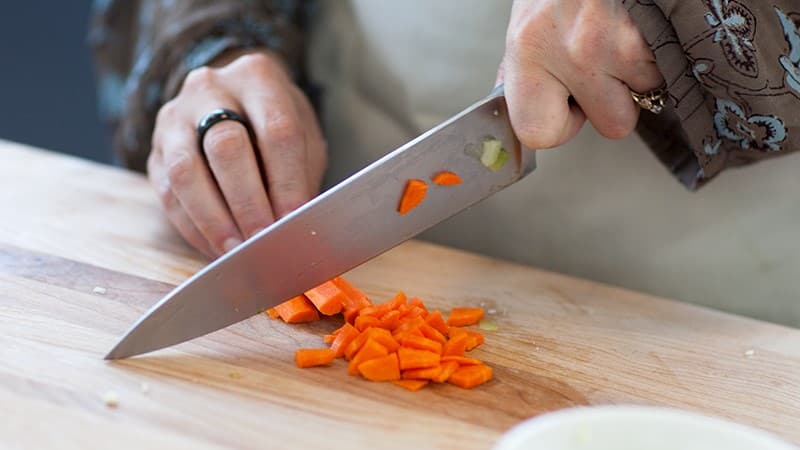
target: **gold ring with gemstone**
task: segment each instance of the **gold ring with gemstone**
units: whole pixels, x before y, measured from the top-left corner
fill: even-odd
[[[639,93],[631,91],[631,95],[634,101],[642,108],[658,115],[663,109],[665,105],[668,92],[665,85],[661,87],[644,93]]]

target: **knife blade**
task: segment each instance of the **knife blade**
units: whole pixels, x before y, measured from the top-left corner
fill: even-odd
[[[536,167],[534,152],[524,150],[512,130],[502,86],[485,98],[363,169],[257,234],[207,266],[169,293],[138,320],[107,355],[106,359],[125,358],[171,346],[229,326],[302,293],[359,265],[514,183],[533,171]],[[456,172],[464,182],[455,186],[440,186],[430,183],[424,201],[404,216],[396,211],[408,179],[429,180],[435,174],[444,170]],[[492,170],[481,163],[481,145],[487,139],[498,139],[510,154],[507,163],[498,170]]]

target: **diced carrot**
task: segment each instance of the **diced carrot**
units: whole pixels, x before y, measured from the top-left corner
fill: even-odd
[[[322,314],[327,315],[333,315],[339,313],[342,309],[346,296],[342,290],[332,281],[328,281],[304,293],[306,296],[311,301]]]
[[[400,314],[399,310],[393,310],[388,312],[381,317],[379,326],[385,329],[392,330],[396,328],[400,323]]]
[[[476,347],[484,342],[484,337],[482,333],[466,330],[468,337],[465,343],[465,350],[470,351]]]
[[[415,392],[426,386],[430,382],[427,380],[409,380],[398,380],[391,382],[394,384],[410,391]]]
[[[336,336],[336,337],[331,345],[331,349],[335,352],[336,357],[340,357],[344,355],[345,350],[352,340],[356,339],[359,333],[356,328],[349,324],[345,324],[345,328],[340,332]]]
[[[444,345],[442,353],[442,356],[464,356],[466,343],[468,337],[465,333],[463,334],[459,334],[450,338]]]
[[[315,307],[304,295],[299,295],[274,307],[283,321],[287,323],[301,323],[319,320],[319,316]]]
[[[336,335],[337,335],[348,328],[349,328],[347,322],[340,327],[333,331],[331,334]]]
[[[369,316],[365,316],[359,315],[355,320],[355,328],[359,330],[359,331],[363,331],[370,327],[376,327],[380,326],[380,321],[377,317]]]
[[[343,306],[343,311],[346,321],[352,323],[359,310],[372,305],[372,304],[365,293],[354,286],[342,277],[337,277],[332,280],[339,288],[345,294],[342,302]]]
[[[344,355],[347,360],[351,360],[357,353],[361,348],[369,337],[368,331],[372,328],[368,328],[368,329],[364,331],[359,333],[357,337],[351,341],[345,349]]]
[[[362,363],[358,366],[358,370],[365,379],[372,381],[390,381],[399,380],[401,376],[397,354],[391,352],[389,355],[368,360]]]
[[[298,349],[295,353],[295,361],[298,367],[303,368],[325,365],[330,365],[335,358],[335,352],[329,349]]]
[[[334,334],[327,334],[323,336],[323,341],[327,344],[332,344],[334,341],[336,337],[336,335]]]
[[[403,371],[402,376],[403,379],[427,379],[432,380],[439,376],[441,372],[441,366],[435,366],[430,368],[407,370]]]
[[[426,316],[425,320],[430,326],[434,328],[438,331],[445,336],[447,336],[449,332],[449,328],[441,314],[441,311],[436,310],[431,312]]]
[[[433,340],[443,345],[447,340],[447,338],[434,328],[426,322],[425,322],[420,325],[419,329],[426,338]]]
[[[440,354],[429,351],[410,348],[401,346],[398,350],[398,354],[401,370],[426,368],[438,366],[440,361]]]
[[[269,317],[273,319],[280,317],[280,315],[276,309],[274,308],[268,308],[266,312]]]
[[[460,367],[458,363],[454,361],[446,361],[442,360],[440,367],[440,373],[435,377],[431,380],[437,383],[443,383]]]
[[[448,186],[457,185],[461,183],[462,181],[460,177],[456,173],[448,171],[444,171],[438,173],[432,177],[432,181],[437,185]]]
[[[489,381],[492,377],[492,369],[490,366],[482,365],[475,365],[471,366],[465,366],[458,369],[449,377],[447,381],[452,384],[456,385],[460,387],[469,389]]]
[[[398,308],[406,303],[406,295],[401,291],[391,300],[384,303],[365,308],[361,310],[360,315],[366,316],[381,317],[389,312]]]
[[[453,308],[447,322],[448,325],[455,326],[466,326],[478,323],[484,317],[484,311],[482,308],[463,307],[459,308]]]
[[[359,375],[359,367],[362,363],[371,359],[382,357],[387,355],[388,353],[387,349],[382,345],[372,339],[367,339],[367,340],[362,347],[349,363],[348,368],[348,373],[351,375]]]
[[[345,350],[345,357],[349,360],[359,351],[366,341],[366,340],[371,338],[385,347],[386,347],[389,352],[395,352],[400,345],[392,336],[390,332],[386,329],[370,327],[360,333],[358,337],[351,342]]]
[[[409,319],[418,318],[416,317],[424,318],[425,314],[425,310],[417,306],[409,306],[405,312],[401,314],[401,320],[405,320]]]
[[[442,351],[442,344],[438,342],[424,337],[420,337],[411,335],[407,335],[402,337],[399,341],[402,346],[412,348],[434,352],[440,354]]]
[[[420,299],[416,297],[409,300],[407,304],[410,306],[416,306],[422,309],[424,313],[422,317],[427,316],[428,312],[428,311],[421,299]]]
[[[459,327],[452,326],[450,327],[449,328],[449,334],[450,338],[452,338],[460,334],[468,335],[467,330],[464,329]]]
[[[442,363],[449,362],[455,362],[461,366],[474,365],[480,365],[484,363],[478,359],[460,356],[443,356],[441,359]]]
[[[427,189],[427,185],[424,181],[417,179],[412,179],[407,182],[399,204],[398,211],[401,215],[405,215],[414,208],[421,204],[426,195]]]

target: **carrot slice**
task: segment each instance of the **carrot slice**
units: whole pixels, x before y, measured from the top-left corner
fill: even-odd
[[[368,360],[362,363],[358,366],[358,370],[365,379],[372,381],[390,381],[399,380],[401,376],[398,359],[396,353],[387,354],[389,355]]]
[[[451,362],[456,362],[459,366],[478,365],[482,365],[483,363],[482,361],[474,358],[465,357],[461,356],[443,356],[441,359],[442,363]]]
[[[460,387],[469,389],[489,381],[492,377],[492,369],[490,366],[482,365],[476,365],[472,366],[459,367],[447,380],[450,383]]]
[[[381,328],[376,328],[370,327],[359,334],[359,336],[350,343],[345,350],[345,356],[348,360],[353,358],[358,352],[367,340],[371,338],[385,347],[386,347],[389,352],[395,352],[400,345],[394,338],[389,331]]]
[[[442,343],[424,337],[420,337],[412,335],[408,335],[402,337],[399,341],[402,346],[416,349],[425,350],[439,354],[442,352]]]
[[[416,297],[409,300],[407,304],[410,306],[414,306],[418,307],[422,309],[424,313],[422,317],[427,316],[428,312],[428,311],[421,299],[420,299]]]
[[[445,344],[442,352],[442,356],[464,356],[466,346],[467,334],[459,334],[450,338]]]
[[[379,327],[386,329],[391,330],[396,328],[400,324],[401,318],[401,314],[399,310],[392,310],[383,315],[380,319]]]
[[[269,317],[273,319],[280,317],[280,315],[276,309],[274,308],[268,308],[266,312]]]
[[[422,323],[419,328],[419,329],[426,338],[433,340],[441,344],[446,344],[447,338],[437,330],[431,326],[427,323]]]
[[[406,311],[401,314],[401,320],[411,319],[419,317],[424,319],[425,313],[424,309],[417,306],[409,306]]]
[[[319,316],[315,307],[304,295],[299,295],[274,307],[283,321],[287,323],[301,323],[319,320]]]
[[[453,308],[447,322],[448,325],[455,326],[465,326],[472,325],[479,322],[484,317],[484,310],[480,308],[462,307],[460,308]]]
[[[426,368],[438,366],[440,361],[440,354],[429,351],[410,348],[401,346],[398,350],[398,354],[401,370]]]
[[[426,386],[430,382],[427,380],[411,380],[406,379],[402,380],[398,380],[391,382],[394,384],[410,391],[415,392]]]
[[[484,337],[482,333],[466,330],[467,335],[468,337],[465,343],[465,350],[470,351],[476,347],[484,342]]]
[[[370,327],[376,327],[380,326],[380,321],[377,317],[371,316],[365,316],[359,315],[355,320],[355,328],[359,330],[359,331],[363,331]]]
[[[335,358],[335,352],[329,349],[298,349],[295,353],[295,362],[298,367],[303,368],[326,365],[330,365]]]
[[[434,328],[442,334],[447,336],[449,332],[449,328],[444,319],[440,311],[436,310],[431,312],[426,316],[425,320],[430,326]]]
[[[402,376],[403,379],[426,379],[431,380],[439,376],[441,372],[441,366],[435,366],[430,368],[407,370],[403,371]]]
[[[388,353],[387,349],[382,345],[372,339],[367,339],[367,340],[362,347],[349,363],[348,368],[348,373],[351,375],[359,375],[359,367],[362,363],[371,359],[382,357],[387,355]]]
[[[437,383],[443,383],[460,367],[458,363],[454,361],[446,361],[442,360],[440,367],[440,373],[435,377],[431,380]]]
[[[334,341],[336,337],[336,335],[334,334],[327,334],[323,336],[323,339],[324,343],[328,344],[332,344]]]
[[[340,357],[344,355],[345,350],[352,340],[356,339],[359,333],[356,328],[349,324],[345,324],[345,328],[340,332],[336,336],[336,337],[331,345],[331,349],[335,352],[336,357]]]
[[[342,302],[343,307],[342,310],[346,321],[352,323],[360,310],[364,308],[372,305],[372,304],[366,294],[354,286],[342,277],[337,277],[332,280],[344,294]]]
[[[342,309],[343,303],[346,297],[343,291],[332,281],[328,281],[304,293],[323,315],[333,315],[339,313]]]
[[[432,179],[433,182],[438,185],[447,186],[457,185],[462,182],[461,178],[453,172],[447,171],[442,171],[444,172],[437,173]]]
[[[411,210],[419,205],[425,198],[427,190],[427,185],[424,181],[417,179],[410,179],[407,183],[399,204],[398,211],[401,215],[405,215]]]

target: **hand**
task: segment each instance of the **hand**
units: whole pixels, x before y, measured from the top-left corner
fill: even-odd
[[[576,135],[587,118],[601,135],[613,139],[622,139],[634,130],[640,110],[630,95],[631,90],[642,93],[661,87],[663,79],[655,64],[655,58],[633,22],[617,0],[515,0],[508,29],[505,55],[498,74],[498,83],[504,82],[511,123],[522,143],[530,149],[550,148],[563,144]]]
[[[278,57],[266,51],[249,51],[224,55],[210,67],[202,67],[189,72],[179,94],[160,109],[156,120],[147,175],[158,192],[168,218],[187,241],[209,257],[219,256],[312,198],[319,190],[326,164],[326,145],[309,101],[293,82]],[[228,120],[213,125],[205,134],[201,149],[198,144],[196,126],[205,115],[219,107],[235,111],[246,119],[252,128],[253,140],[241,123]]]

